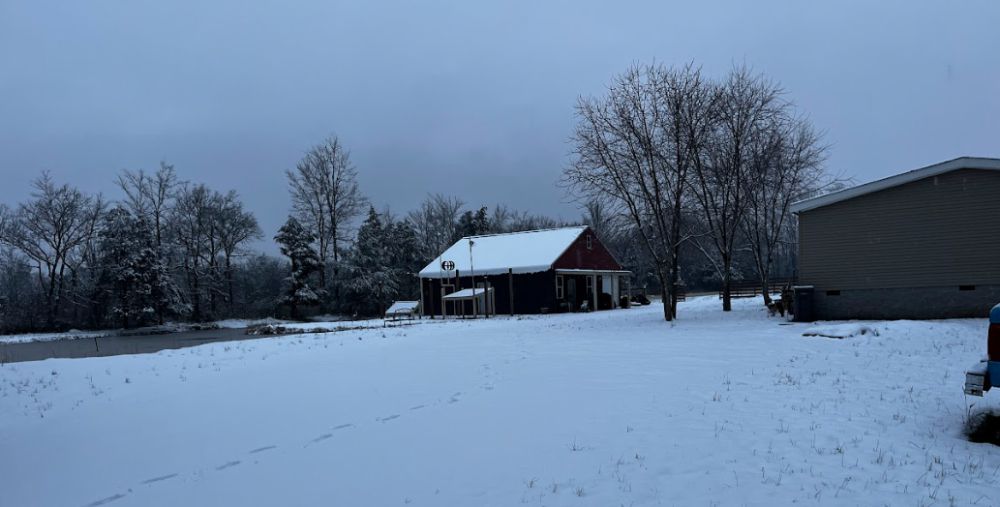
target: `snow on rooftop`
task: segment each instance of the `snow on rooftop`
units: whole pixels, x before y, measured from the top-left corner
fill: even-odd
[[[799,213],[826,206],[860,196],[876,192],[952,171],[963,169],[975,169],[1000,171],[1000,159],[980,157],[961,157],[954,159],[898,174],[868,183],[796,202],[791,205],[791,212]]]
[[[487,288],[473,288],[463,289],[443,296],[443,299],[452,300],[456,300],[478,298],[483,298],[487,292],[493,292],[494,288],[491,287]]]
[[[420,302],[418,301],[396,301],[386,310],[385,314],[390,315],[398,313],[411,313],[418,310]]]
[[[550,270],[553,264],[585,230],[586,225],[560,228],[467,237],[461,239],[432,261],[419,273],[421,277],[429,278],[449,274],[440,268],[439,261],[452,261],[461,275],[474,271],[476,275],[499,274],[507,273],[510,268],[517,274],[540,272]],[[470,265],[470,241],[472,245],[472,256]]]

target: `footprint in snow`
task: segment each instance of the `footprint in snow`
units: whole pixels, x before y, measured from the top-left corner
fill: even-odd
[[[249,454],[254,454],[274,449],[278,446],[275,445],[269,445],[271,446],[267,446],[254,449],[250,451],[249,450]]]
[[[88,504],[84,507],[97,507],[120,499],[125,497],[125,494],[119,493]]]
[[[347,424],[342,424],[334,427],[333,429],[336,430],[344,429],[352,426],[354,425],[349,423]]]
[[[417,410],[421,409],[425,407],[425,405],[421,404],[422,405],[417,405],[413,407],[412,407],[408,410]]]
[[[217,471],[219,471],[239,465],[242,462],[237,460],[238,461],[231,461],[217,467],[216,468]]]
[[[331,433],[327,433],[319,436],[310,441],[310,443],[317,443],[330,438],[333,436]]]
[[[148,479],[141,482],[141,484],[150,484],[170,479],[178,476],[178,474],[176,473],[160,476]]]
[[[388,416],[377,420],[380,422],[385,422],[399,418],[400,416],[399,414],[395,414],[390,416]]]

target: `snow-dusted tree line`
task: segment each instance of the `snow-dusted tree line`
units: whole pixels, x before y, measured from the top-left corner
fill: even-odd
[[[564,172],[567,191],[579,201],[584,215],[572,223],[510,209],[502,204],[468,206],[459,197],[429,194],[419,207],[403,215],[376,209],[362,194],[348,149],[335,136],[313,146],[287,175],[292,208],[279,231],[263,231],[237,195],[180,179],[172,166],[164,164],[155,172],[124,171],[116,181],[121,197],[111,202],[40,175],[28,200],[12,207],[0,206],[0,331],[140,326],[167,322],[333,313],[350,316],[377,315],[394,300],[419,298],[417,271],[461,236],[526,230],[587,223],[634,276],[633,286],[664,292],[664,316],[675,318],[677,289],[722,288],[724,309],[730,309],[730,289],[734,281],[752,279],[766,287],[773,276],[794,274],[794,222],[789,206],[832,183],[821,167],[826,152],[820,136],[774,82],[745,68],[736,68],[720,79],[709,79],[693,66],[674,68],[638,65],[615,77],[605,95],[578,100],[573,162]],[[274,238],[282,256],[254,252],[258,240]]]
[[[314,146],[287,175],[293,205],[292,212],[276,239],[293,265],[291,283],[287,283],[280,298],[282,305],[299,315],[304,311],[335,313],[354,316],[379,314],[396,299],[419,299],[419,283],[416,273],[456,240],[464,236],[535,229],[565,225],[552,218],[516,211],[502,204],[469,208],[461,199],[438,194],[429,195],[418,208],[398,217],[389,210],[376,210],[361,193],[357,181],[357,172],[345,147],[334,137]]]
[[[158,324],[171,320],[200,320],[243,313],[257,293],[246,272],[256,262],[246,258],[246,247],[262,234],[255,218],[245,208],[235,192],[221,193],[203,185],[178,180],[173,167],[164,164],[155,173],[125,171],[116,181],[123,197],[114,203],[53,180],[46,172],[34,181],[30,198],[14,207],[0,209],[0,241],[4,247],[0,270],[0,301],[3,327],[8,330],[49,329],[72,327],[136,326]]]
[[[287,175],[292,204],[289,220],[272,236],[282,255],[269,255],[256,251],[260,240],[270,239],[234,191],[222,192],[180,178],[173,167],[164,163],[156,172],[125,171],[115,180],[119,197],[113,201],[57,182],[46,172],[34,181],[30,197],[15,206],[0,206],[0,332],[80,328],[136,327],[181,321],[200,322],[218,319],[280,316],[297,318],[320,312],[359,316],[378,314],[394,300],[419,298],[417,272],[449,243],[464,235],[540,228],[563,225],[552,218],[516,212],[504,206],[467,208],[460,199],[431,194],[419,208],[403,216],[375,209],[361,193],[350,157],[338,139],[331,138],[313,147]]]
[[[786,267],[794,262],[794,222],[789,205],[831,184],[822,167],[826,149],[812,125],[785,96],[779,85],[745,67],[736,67],[720,79],[710,79],[692,65],[676,68],[659,65],[636,65],[614,78],[604,96],[580,98],[577,107],[577,127],[573,136],[575,151],[573,163],[563,174],[571,191],[604,208],[608,219],[621,225],[608,228],[623,232],[642,253],[664,293],[664,316],[668,321],[676,317],[677,287],[701,284],[706,270],[689,268],[706,265],[721,288],[723,310],[731,310],[731,288],[735,280],[750,276],[766,287],[776,267]]]

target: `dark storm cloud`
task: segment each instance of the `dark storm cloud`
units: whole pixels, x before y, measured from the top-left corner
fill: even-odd
[[[794,100],[828,136],[831,169],[864,181],[960,155],[1000,156],[1000,9],[994,1],[859,3],[820,5],[816,2],[247,2],[7,2],[0,5],[0,201],[11,204],[23,199],[39,170],[48,169],[59,179],[114,197],[113,176],[123,168],[155,168],[161,159],[175,164],[181,177],[240,192],[271,236],[289,207],[283,175],[310,145],[335,132],[352,151],[364,191],[378,205],[402,212],[415,206],[427,192],[454,193],[473,205],[502,202],[519,208],[571,218],[579,215],[555,184],[567,159],[576,96],[600,93],[612,75],[634,62],[699,63],[713,76],[744,62],[782,83]]]

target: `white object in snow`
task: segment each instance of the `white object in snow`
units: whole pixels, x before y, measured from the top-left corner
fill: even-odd
[[[815,336],[840,339],[869,334],[875,336],[879,335],[878,331],[874,328],[865,324],[849,323],[837,324],[821,326],[814,326],[807,329],[803,332],[803,336]]]
[[[966,380],[964,390],[965,394],[969,395],[982,397],[985,391],[989,390],[991,385],[988,368],[988,360],[984,359],[966,371]]]
[[[395,301],[385,313],[386,317],[412,316],[418,313],[419,309],[419,301]]]

